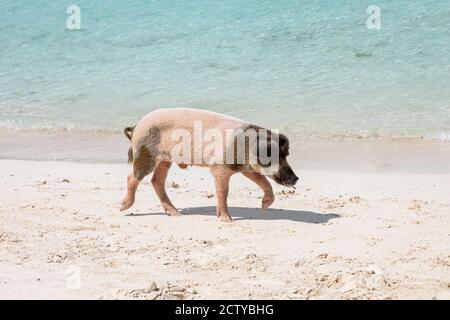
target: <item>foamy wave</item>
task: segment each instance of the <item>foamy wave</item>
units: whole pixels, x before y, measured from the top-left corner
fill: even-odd
[[[450,131],[441,131],[443,132],[431,133],[425,135],[425,139],[430,140],[445,142],[450,142]]]

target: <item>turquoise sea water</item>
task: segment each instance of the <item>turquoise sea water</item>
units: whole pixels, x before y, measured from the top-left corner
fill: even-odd
[[[26,1],[0,0],[0,128],[99,130],[119,131],[149,111],[161,107],[197,107],[227,113],[270,127],[309,135],[424,136],[446,140],[450,138],[450,2],[446,0],[354,0],[344,1],[290,0],[270,1],[258,0],[236,1],[176,0],[126,1],[86,0],[54,1],[46,0]],[[81,10],[81,30],[66,29],[67,6],[77,4]],[[381,8],[381,30],[371,30],[366,27],[367,7],[374,4]]]

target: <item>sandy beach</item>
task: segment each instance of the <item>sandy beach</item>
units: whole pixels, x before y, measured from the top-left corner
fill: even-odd
[[[135,299],[139,300],[264,299],[450,300],[450,0],[408,1],[151,1],[80,1],[76,3],[45,0],[41,1],[0,1],[0,246],[0,299]],[[255,183],[266,191],[265,207],[274,199],[264,174],[270,177],[276,199],[268,210],[261,210],[263,192]],[[159,199],[174,216],[165,215]],[[193,163],[212,169],[198,167],[183,168]]]
[[[259,209],[262,193],[253,183],[238,175],[232,178],[229,204],[234,223],[228,224],[217,221],[215,215],[215,198],[212,178],[206,169],[192,168],[185,170],[173,167],[168,177],[168,194],[183,215],[179,217],[168,217],[162,212],[148,178],[139,188],[135,206],[123,214],[118,211],[119,203],[125,193],[125,178],[129,169],[126,164],[77,163],[53,161],[29,161],[0,159],[0,177],[3,182],[0,187],[0,298],[71,299],[227,299],[235,298],[264,299],[450,299],[450,173],[392,170],[310,169],[297,166],[296,171],[300,178],[296,190],[274,185],[277,199],[270,210],[263,212]]]

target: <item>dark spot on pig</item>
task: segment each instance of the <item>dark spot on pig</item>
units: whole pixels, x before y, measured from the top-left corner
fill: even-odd
[[[129,164],[133,162],[133,150],[131,146],[128,151],[128,162]]]
[[[236,163],[232,164],[225,164],[225,167],[230,170],[234,172],[240,172],[244,170],[245,166],[244,164],[239,164]]]
[[[159,145],[161,141],[161,134],[160,129],[156,127],[149,128],[148,134],[142,138],[139,142],[137,146],[137,151],[133,163],[133,174],[139,181],[149,174],[153,171],[156,165],[156,160],[159,154]]]

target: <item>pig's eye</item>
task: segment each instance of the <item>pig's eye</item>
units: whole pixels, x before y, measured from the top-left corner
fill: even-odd
[[[280,148],[287,147],[288,149],[289,145],[288,147],[288,142],[287,138],[281,135],[279,138],[279,144]]]

